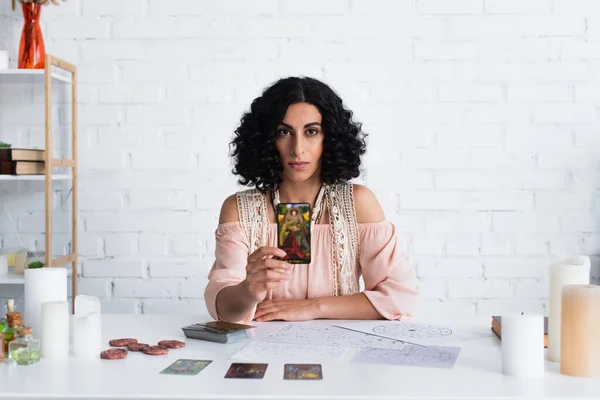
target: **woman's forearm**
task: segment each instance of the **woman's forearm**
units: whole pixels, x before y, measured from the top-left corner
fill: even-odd
[[[346,296],[324,297],[317,299],[317,318],[326,319],[353,319],[368,320],[383,319],[383,317],[374,307],[364,294],[358,292],[358,294]]]
[[[246,318],[256,305],[255,301],[247,287],[245,281],[244,281],[236,285],[225,287],[217,294],[216,303],[217,312],[220,318],[229,322],[237,322]]]

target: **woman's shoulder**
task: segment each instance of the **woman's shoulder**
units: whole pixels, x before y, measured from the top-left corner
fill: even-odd
[[[239,205],[252,200],[255,196],[259,196],[264,197],[263,193],[256,189],[249,189],[237,192],[227,197],[223,203],[221,208],[219,220],[219,224],[230,222],[236,222],[240,220],[239,214]]]
[[[219,224],[231,222],[235,222],[239,221],[239,218],[237,202],[237,192],[227,197],[223,203],[221,208],[219,220]]]
[[[353,194],[354,206],[356,214],[357,223],[370,223],[385,221],[385,215],[374,193],[366,186],[358,184],[352,184],[353,190],[352,189]]]

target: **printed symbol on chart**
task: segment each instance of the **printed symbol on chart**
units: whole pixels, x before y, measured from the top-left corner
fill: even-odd
[[[408,323],[401,323],[403,324],[385,325],[377,326],[373,328],[373,332],[380,335],[389,336],[402,340],[407,340],[421,338],[437,338],[452,335],[452,329],[431,325],[412,324]]]
[[[395,364],[408,365],[428,365],[442,363],[450,361],[452,358],[452,354],[440,349],[433,347],[408,346],[401,350],[375,349],[367,349],[362,352],[363,355],[374,360],[386,363],[393,359]]]

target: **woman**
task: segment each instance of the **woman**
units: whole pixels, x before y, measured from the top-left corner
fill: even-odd
[[[231,196],[223,203],[216,235],[216,260],[210,272],[204,298],[212,318],[230,321],[310,320],[319,318],[336,319],[399,319],[412,316],[417,308],[418,286],[414,271],[400,249],[393,224],[387,221],[374,194],[364,186],[349,184],[349,180],[358,177],[361,158],[366,148],[361,125],[352,121],[352,112],[344,108],[342,101],[330,87],[315,79],[291,77],[279,80],[253,101],[250,111],[243,116],[232,143],[232,155],[235,161],[234,174],[239,175],[241,184],[256,187]],[[276,259],[287,254],[277,247],[276,205],[280,202],[293,203],[311,203],[311,264],[292,264]],[[359,292],[359,278],[362,273],[365,291]]]

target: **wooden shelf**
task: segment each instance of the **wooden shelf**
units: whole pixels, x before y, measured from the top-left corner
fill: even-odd
[[[0,83],[44,83],[44,69],[7,69],[5,70],[0,70]],[[71,84],[71,79],[70,75],[62,74],[58,72],[52,72],[52,82]]]
[[[51,178],[46,181],[46,175],[0,175],[0,181],[40,181],[45,183],[44,197],[45,215],[45,233],[44,248],[52,250],[53,181],[67,180],[72,183],[71,201],[72,205],[72,221],[71,242],[73,253],[56,259],[52,258],[50,253],[46,253],[45,262],[47,266],[55,266],[54,262],[63,265],[71,264],[72,288],[73,297],[77,296],[77,255],[78,247],[77,234],[78,230],[77,221],[78,204],[77,200],[78,184],[77,147],[77,81],[75,77],[78,69],[75,65],[46,53],[45,60],[45,68],[36,70],[18,69],[12,69],[0,70],[0,84],[32,84],[44,89],[45,122],[44,139],[44,148],[52,149],[53,138],[52,129],[52,89],[58,87],[62,92],[68,85],[71,92],[72,101],[70,105],[71,121],[71,143],[73,151],[72,159],[56,159],[46,160],[46,171]],[[0,284],[24,284],[24,276],[13,274],[0,276]],[[70,168],[70,171],[58,170],[54,175],[52,168]],[[74,312],[74,302],[71,310]]]
[[[43,175],[0,175],[0,181],[45,181],[45,176]],[[67,180],[71,180],[71,175],[57,175],[55,174],[51,176],[53,181]]]
[[[7,275],[0,275],[0,284],[24,284],[24,275],[14,273],[13,271],[9,269],[9,271]]]

